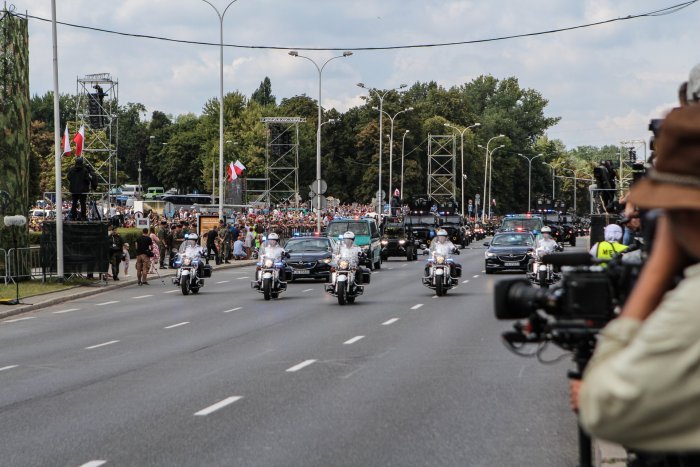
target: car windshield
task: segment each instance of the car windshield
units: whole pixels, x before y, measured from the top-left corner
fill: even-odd
[[[385,229],[385,235],[388,237],[399,237],[404,235],[404,232],[402,227],[398,227],[388,226]]]
[[[459,224],[461,221],[459,216],[447,216],[443,218],[443,223],[452,224]]]
[[[342,234],[348,231],[352,232],[357,235],[369,236],[369,226],[367,222],[332,222],[328,228],[328,236],[337,237]]]
[[[435,217],[431,215],[429,216],[411,216],[406,218],[406,223],[411,224],[420,224],[433,225],[435,221]]]
[[[537,218],[532,218],[530,219],[507,219],[503,220],[501,227],[504,230],[516,230],[520,229],[525,230],[532,231],[541,229],[543,223],[541,219]]]
[[[290,239],[287,243],[285,247],[286,251],[291,253],[294,252],[327,251],[329,250],[329,243],[327,239],[317,238],[312,239]]]
[[[493,246],[533,246],[533,240],[530,235],[508,234],[501,234],[495,236],[491,244]]]

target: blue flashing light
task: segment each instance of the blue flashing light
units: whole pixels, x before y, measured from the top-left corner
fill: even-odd
[[[276,262],[274,264],[276,268],[280,268],[284,267],[284,262],[280,261]]]
[[[302,235],[298,232],[294,232],[293,235],[293,237],[299,237]]]

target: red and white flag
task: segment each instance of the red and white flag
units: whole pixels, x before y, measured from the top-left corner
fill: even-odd
[[[239,160],[235,160],[237,161],[233,164],[233,169],[235,172],[237,176],[241,176],[243,172],[246,168]]]
[[[61,144],[63,154],[70,154],[71,150],[69,138],[69,134],[67,126],[66,126],[64,134],[62,137]]]
[[[84,125],[81,125],[81,126],[78,132],[73,139],[73,140],[76,144],[76,156],[79,157],[81,156],[83,150],[84,138]]]
[[[227,169],[228,177],[230,182],[231,182],[236,179],[237,179],[237,174],[234,167],[234,163],[232,162],[231,161]]]

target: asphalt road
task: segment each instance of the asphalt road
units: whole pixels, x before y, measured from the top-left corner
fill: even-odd
[[[492,307],[494,282],[514,275],[483,275],[483,247],[462,250],[463,277],[460,286],[439,299],[419,282],[423,264],[396,259],[385,263],[355,304],[340,307],[319,282],[294,282],[279,300],[267,302],[249,284],[253,267],[217,271],[198,296],[182,296],[175,286],[150,278],[150,286],[131,286],[0,321],[0,465],[11,466],[572,466],[577,460],[575,419],[567,407],[566,370],[572,366],[568,359],[550,366],[510,354],[498,338],[511,324],[494,320]]]

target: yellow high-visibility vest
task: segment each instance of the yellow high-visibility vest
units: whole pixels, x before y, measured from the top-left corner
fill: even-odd
[[[619,254],[629,248],[627,247],[629,246],[621,244],[617,242],[611,242],[603,241],[598,243],[596,254],[596,258],[602,260],[607,261],[611,260],[613,256]]]

